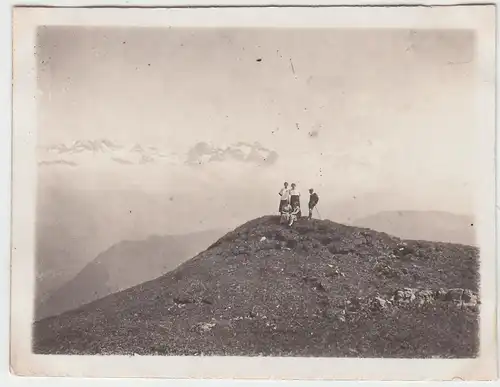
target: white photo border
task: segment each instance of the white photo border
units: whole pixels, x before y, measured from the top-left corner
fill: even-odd
[[[150,9],[104,8],[15,8],[13,15],[13,73],[12,226],[11,291],[11,339],[11,371],[17,375],[32,376],[196,378],[244,379],[359,380],[490,380],[497,377],[496,304],[495,151],[495,55],[496,14],[495,5],[451,7],[337,7],[193,8]],[[260,28],[264,27],[319,28],[473,29],[476,35],[477,85],[476,94],[477,138],[481,151],[481,168],[478,172],[475,223],[481,251],[481,278],[480,355],[473,359],[399,359],[229,357],[196,357],[35,355],[31,349],[34,284],[34,226],[37,173],[35,154],[37,131],[37,69],[34,55],[37,27],[41,25],[89,26],[206,27]]]

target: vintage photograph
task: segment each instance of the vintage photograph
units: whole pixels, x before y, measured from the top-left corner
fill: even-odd
[[[33,28],[35,100],[33,156],[32,274],[30,351],[35,355],[194,357],[237,357],[393,359],[478,359],[484,346],[481,322],[483,304],[496,299],[482,291],[484,265],[495,265],[491,251],[494,241],[480,236],[491,224],[481,211],[494,203],[482,187],[486,166],[481,131],[488,132],[495,122],[481,126],[477,109],[482,72],[477,31],[471,28],[400,26],[394,28],[337,26],[281,27],[166,25],[75,25],[62,23],[41,23]]]

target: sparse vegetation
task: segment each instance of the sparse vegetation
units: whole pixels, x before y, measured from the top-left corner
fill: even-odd
[[[220,239],[208,249],[171,272],[157,279],[109,296],[75,310],[34,323],[34,349],[35,353],[84,354],[199,355],[401,357],[472,357],[478,352],[478,249],[470,246],[420,241],[404,241],[386,234],[319,220],[301,220],[291,228],[279,225],[279,217],[267,216],[246,223]]]

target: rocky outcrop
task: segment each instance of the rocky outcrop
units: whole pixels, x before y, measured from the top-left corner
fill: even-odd
[[[453,289],[445,289],[441,288],[437,290],[404,288],[397,290],[388,298],[377,296],[372,300],[372,304],[381,309],[384,309],[390,307],[397,307],[406,304],[414,304],[419,305],[432,304],[438,302],[449,302],[458,307],[474,308],[475,311],[480,303],[478,295],[474,292],[468,289],[457,288]]]

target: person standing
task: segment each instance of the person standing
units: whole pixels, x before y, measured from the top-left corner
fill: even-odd
[[[290,197],[290,203],[293,209],[297,205],[299,209],[299,211],[297,217],[298,218],[302,217],[300,206],[300,193],[296,187],[296,183],[292,183],[291,186],[290,193],[289,191]]]
[[[310,189],[309,190],[310,196],[308,206],[309,210],[309,214],[308,218],[309,220],[312,219],[313,210],[317,204],[319,200],[317,193],[316,194],[312,188]]]
[[[290,191],[288,187],[288,182],[284,182],[284,186],[279,192],[280,198],[279,209],[278,211],[281,215],[284,206],[288,204],[289,204],[290,198]]]

